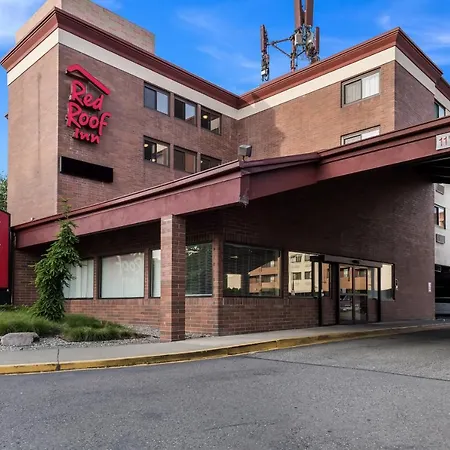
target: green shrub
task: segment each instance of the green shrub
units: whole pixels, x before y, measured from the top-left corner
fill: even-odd
[[[61,329],[60,325],[43,318],[37,317],[33,317],[29,312],[21,311],[0,311],[0,336],[10,333],[17,332],[35,332],[41,337],[55,336],[59,333]]]
[[[73,277],[71,273],[71,266],[81,266],[80,257],[76,248],[79,240],[74,231],[76,224],[69,219],[70,208],[64,200],[64,217],[59,224],[60,228],[55,240],[50,246],[39,262],[34,265],[35,275],[36,273],[35,283],[38,293],[38,299],[31,309],[35,316],[42,317],[56,322],[61,321],[64,317],[64,289]]]
[[[87,326],[71,327],[66,326],[63,328],[62,337],[68,341],[78,342],[115,340],[129,338],[136,336],[136,334],[131,330],[122,326],[114,324],[108,324],[101,328],[92,328]]]
[[[104,327],[105,323],[98,319],[80,314],[67,314],[64,319],[64,324],[71,328],[86,327],[95,328],[99,328]]]

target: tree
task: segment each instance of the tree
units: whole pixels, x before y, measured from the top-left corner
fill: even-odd
[[[64,317],[64,287],[68,285],[69,281],[73,278],[71,274],[71,267],[76,266],[81,266],[81,261],[76,246],[78,242],[78,238],[74,232],[76,226],[69,218],[70,209],[66,201],[63,201],[64,205],[64,217],[59,223],[60,228],[55,241],[50,246],[42,258],[34,267],[36,276],[35,283],[38,293],[38,300],[33,306],[33,314],[42,317],[55,321],[61,321]]]
[[[4,174],[0,174],[0,210],[6,211],[7,209],[7,178]]]

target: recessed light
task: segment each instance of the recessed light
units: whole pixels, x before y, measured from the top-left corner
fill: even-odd
[[[206,115],[203,115],[203,119],[208,119],[208,115],[204,114]]]
[[[144,145],[145,148],[149,146],[148,142],[147,144],[146,142]]]

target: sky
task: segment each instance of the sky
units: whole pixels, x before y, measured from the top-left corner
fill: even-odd
[[[281,39],[290,35],[294,29],[293,0],[95,0],[96,2],[135,23],[153,32],[156,37],[156,54],[161,57],[235,93],[240,94],[260,85],[260,58],[259,27],[263,23],[267,26],[270,40]],[[314,22],[321,27],[321,47],[320,56],[324,58],[393,28],[400,26],[444,72],[444,76],[450,81],[450,0],[315,0]],[[0,0],[0,60],[14,45],[14,34],[42,4],[45,0]],[[6,74],[0,67],[0,172],[7,173],[7,120],[3,118],[8,109],[7,97]],[[271,50],[271,79],[289,71],[289,58]]]

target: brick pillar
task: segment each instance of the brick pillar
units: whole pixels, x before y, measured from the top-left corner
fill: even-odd
[[[161,219],[161,287],[160,314],[160,324],[161,342],[167,342],[185,339],[185,285],[186,237],[185,220],[177,216],[166,216]]]

